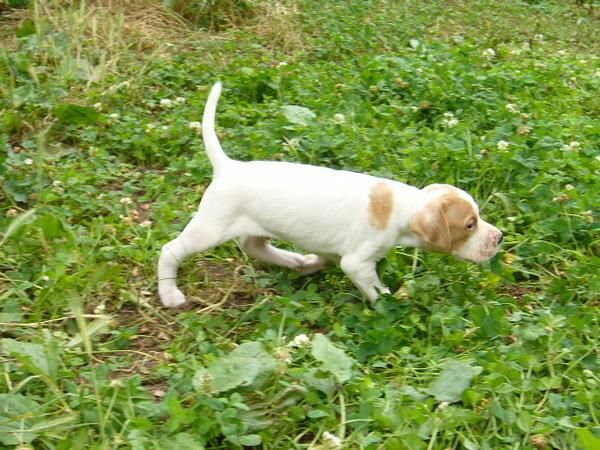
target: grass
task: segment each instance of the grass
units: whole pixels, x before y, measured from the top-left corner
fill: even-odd
[[[195,9],[195,3],[136,1],[120,7],[108,2],[37,1],[7,3],[0,30],[5,49],[0,54],[0,361],[0,448],[43,449],[545,449],[596,449],[600,446],[598,355],[599,252],[597,211],[599,157],[600,65],[597,53],[598,5],[552,1],[460,2],[308,1],[213,2],[210,10]],[[256,263],[232,242],[185,262],[178,282],[193,303],[183,310],[164,310],[157,300],[155,266],[160,247],[179,232],[194,211],[212,174],[199,137],[189,124],[200,119],[208,87],[219,78],[225,85],[217,120],[224,148],[234,158],[290,160],[363,171],[419,185],[446,181],[468,190],[480,203],[484,217],[505,231],[504,251],[487,266],[475,266],[443,256],[399,247],[379,266],[383,278],[394,291],[371,309],[337,267],[308,277]]]

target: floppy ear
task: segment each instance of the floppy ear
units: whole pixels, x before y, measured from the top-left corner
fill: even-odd
[[[452,242],[449,224],[446,218],[445,210],[447,207],[447,202],[443,200],[431,202],[418,212],[414,217],[411,224],[411,230],[430,246],[439,251],[446,252],[450,251]]]

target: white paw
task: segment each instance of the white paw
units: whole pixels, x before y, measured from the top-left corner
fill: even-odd
[[[187,301],[183,293],[179,289],[175,289],[168,292],[160,293],[160,298],[163,305],[170,308],[175,308],[182,305]]]
[[[307,275],[323,269],[325,265],[325,260],[321,257],[317,255],[312,254],[303,255],[303,265],[299,268],[299,272],[304,275]]]

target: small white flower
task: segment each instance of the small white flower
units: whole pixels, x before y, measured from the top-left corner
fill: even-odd
[[[485,49],[482,53],[482,56],[486,59],[490,60],[494,58],[495,58],[496,54],[495,50],[491,48],[487,48],[489,49]]]
[[[535,34],[534,36],[534,40],[540,42],[544,40],[544,35],[542,34]]]
[[[290,352],[288,348],[282,347],[277,347],[273,350],[274,356],[275,358],[282,363],[289,364],[292,360]]]
[[[575,187],[571,184],[566,184],[565,186],[565,190],[567,191],[571,191],[575,189]]]
[[[102,314],[105,312],[106,306],[104,303],[102,303],[98,305],[94,308],[94,314]]]
[[[337,124],[341,125],[345,123],[346,120],[344,114],[338,113],[336,113],[333,118],[333,121]]]
[[[443,120],[442,118],[442,123],[444,126],[448,128],[452,128],[456,126],[459,122],[452,112],[446,112],[443,114],[444,118]]]
[[[163,131],[167,131],[169,130],[169,126],[162,126],[161,129]]]
[[[10,209],[8,209],[5,214],[6,217],[16,217],[18,215],[18,211],[16,209],[12,208]]]
[[[44,275],[40,277],[42,281],[46,282],[50,281],[50,278],[46,275]]]
[[[562,148],[563,151],[577,151],[579,148],[581,144],[580,143],[576,141],[573,141],[568,144],[563,145]]]
[[[438,407],[439,412],[440,411],[444,411],[448,408],[449,404],[448,402],[441,402]]]
[[[506,103],[506,108],[509,112],[514,113],[516,114],[520,112],[518,107],[516,104],[508,103],[507,105]]]
[[[99,103],[95,103],[93,106],[94,109],[101,110],[103,105],[101,104],[103,103],[97,102]]]
[[[60,187],[62,185],[62,181],[58,180],[54,180],[56,181],[53,181],[52,185],[55,187]]]
[[[109,118],[113,119],[117,119],[121,116],[117,113],[111,113],[110,115],[109,113]]]
[[[327,431],[322,434],[322,443],[325,448],[333,450],[341,450],[342,448],[342,440],[333,434]]]
[[[182,104],[186,102],[186,98],[184,97],[177,97],[174,99],[174,103],[178,104]]]
[[[144,220],[144,221],[140,223],[140,226],[146,228],[151,226],[152,225],[152,221],[148,220]]]
[[[27,165],[31,165],[33,164],[33,160],[34,159],[28,158],[24,160],[24,164]]]
[[[160,102],[160,106],[166,108],[171,108],[174,104],[174,102],[172,100],[168,99],[161,99]]]
[[[284,67],[288,65],[288,63],[284,61],[281,62],[276,66],[280,68],[283,67]]]
[[[110,387],[115,388],[120,388],[124,386],[122,380],[118,379],[114,379],[110,381]]]
[[[188,126],[190,127],[188,128],[194,129],[200,131],[202,130],[202,123],[197,121],[192,121],[194,122],[190,122]]]
[[[289,348],[294,348],[311,345],[310,344],[310,339],[304,334],[298,334],[292,341],[287,344]]]
[[[504,150],[508,149],[508,148],[510,144],[509,142],[503,140],[499,140],[497,144],[497,148],[500,150]]]
[[[448,120],[446,124],[448,128],[452,128],[456,126],[458,123],[459,122],[458,119],[454,118],[449,120]]]
[[[568,53],[564,50],[559,50],[557,53],[558,56],[564,56]]]
[[[132,199],[128,197],[124,197],[120,199],[120,203],[124,205],[129,205],[133,203]]]

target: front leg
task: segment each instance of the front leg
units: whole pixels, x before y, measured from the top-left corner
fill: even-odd
[[[341,267],[344,272],[353,282],[358,289],[374,304],[380,292],[386,294],[390,293],[389,289],[381,282],[376,272],[376,265],[375,261],[361,259],[355,255],[345,255],[340,262]]]

